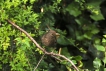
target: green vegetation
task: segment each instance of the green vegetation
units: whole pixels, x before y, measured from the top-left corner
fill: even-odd
[[[30,34],[41,46],[47,50],[49,49],[50,51],[50,47],[47,48],[41,44],[41,36],[48,30],[47,25],[53,30],[57,31],[60,35],[58,39],[57,38],[57,43],[56,50],[52,51],[55,53],[58,53],[60,48],[61,48],[61,55],[65,55],[68,59],[72,60],[79,70],[80,71],[106,71],[106,19],[106,1],[100,0],[0,0],[0,71],[33,71],[36,66],[41,58],[43,54],[44,53],[40,50],[38,48],[24,33],[17,29],[13,26],[7,21],[9,19]],[[57,57],[62,60],[60,61],[50,56],[46,55],[44,57],[38,66],[36,71],[75,71],[74,67],[68,62],[67,61]]]

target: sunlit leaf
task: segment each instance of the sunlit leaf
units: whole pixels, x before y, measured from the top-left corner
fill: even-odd
[[[106,35],[102,35],[105,37],[106,39]]]
[[[87,7],[90,11],[91,9],[92,14],[90,16],[93,20],[98,21],[99,20],[103,20],[104,18],[102,14],[101,15],[100,7],[99,7],[101,3],[101,0],[99,0],[95,2],[93,1],[87,3]]]
[[[106,38],[105,40],[103,37],[102,42],[105,42],[106,44]]]
[[[103,61],[106,65],[106,55],[103,60]]]
[[[101,60],[97,58],[95,58],[95,61],[94,59],[93,64],[95,68],[99,68],[101,65]]]
[[[105,47],[101,45],[93,45],[95,46],[97,50],[101,51],[105,51]]]
[[[10,46],[10,44],[8,43],[4,43],[2,44],[3,46],[3,50],[7,50],[8,46]]]

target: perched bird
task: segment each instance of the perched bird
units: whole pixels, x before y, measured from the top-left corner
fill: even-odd
[[[44,34],[41,39],[43,45],[53,47],[55,46],[57,41],[57,36],[60,35],[53,30],[50,30]]]

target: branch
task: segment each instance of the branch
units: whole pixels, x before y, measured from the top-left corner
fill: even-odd
[[[15,27],[26,35],[37,47],[44,52],[46,51],[33,39],[25,30],[24,30],[18,26],[13,22],[9,20],[8,21],[9,23]]]
[[[37,68],[40,63],[44,57],[45,54],[44,54],[39,61],[37,65],[34,69],[34,71],[36,71]]]
[[[39,45],[28,33],[17,25],[15,23],[8,19],[7,21],[16,28],[22,32],[35,44],[40,50],[44,52],[44,54],[49,55],[53,57],[54,56],[57,56],[62,58],[66,60],[71,63],[73,67],[74,67],[76,71],[80,71],[78,69],[71,60],[67,58],[63,55],[52,53],[48,52]],[[56,57],[54,57],[54,58],[55,58]]]
[[[72,64],[72,66],[77,70],[75,71],[79,71],[77,67],[76,67],[72,61],[63,55],[52,53],[47,53],[47,55],[58,56],[66,60]]]

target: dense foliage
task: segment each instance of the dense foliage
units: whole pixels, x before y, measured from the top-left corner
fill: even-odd
[[[59,38],[57,39],[57,43],[56,50],[53,51],[58,54],[60,47],[61,49],[61,54],[73,61],[80,71],[94,71],[92,70],[99,71],[106,71],[106,20],[106,1],[102,0],[0,0],[0,71],[33,71],[43,54],[42,51],[37,48],[26,35],[18,30],[9,23],[8,24],[7,19],[9,19],[16,23],[19,26],[29,33],[39,44],[47,50],[49,49],[50,51],[50,47],[46,47],[41,44],[41,40],[40,39],[43,34],[48,30],[47,25],[52,29],[56,31],[60,34]],[[72,71],[74,70],[71,64],[64,60],[61,61],[61,62],[49,56],[45,56],[38,67],[36,71]]]

